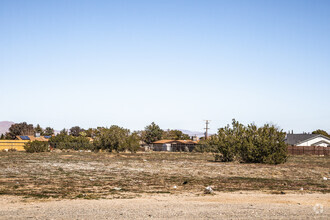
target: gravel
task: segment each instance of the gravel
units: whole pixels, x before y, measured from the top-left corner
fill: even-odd
[[[144,219],[148,218],[159,219],[266,219],[330,219],[330,200],[328,194],[293,194],[277,195],[265,194],[257,192],[242,192],[240,193],[218,193],[214,195],[197,196],[193,194],[179,195],[154,195],[156,196],[144,195],[140,198],[128,199],[117,199],[111,200],[107,199],[95,200],[47,200],[43,201],[37,200],[25,200],[19,197],[9,196],[0,196],[0,219],[26,219],[30,218],[35,219]]]

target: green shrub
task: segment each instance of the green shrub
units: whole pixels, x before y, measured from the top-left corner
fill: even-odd
[[[196,144],[193,150],[194,152],[205,153],[216,152],[217,145],[216,147],[213,142],[213,138],[216,136],[211,136],[209,140],[207,140],[207,141],[203,139],[202,141],[201,139],[197,145]]]
[[[97,133],[94,139],[94,144],[96,148],[96,149],[101,150],[100,149],[109,151],[110,152],[122,152],[127,150],[132,152],[136,152],[139,148],[139,138],[137,134],[135,133],[130,133],[130,130],[114,125],[109,128],[99,128]]]
[[[54,148],[63,150],[63,149],[82,150],[94,150],[95,146],[91,143],[89,138],[81,136],[75,137],[70,135],[64,134],[58,134],[60,135],[52,136],[49,140],[50,146],[52,146]]]
[[[284,163],[287,158],[287,146],[284,141],[285,137],[285,133],[274,126],[266,124],[262,127],[258,128],[255,125],[251,124],[246,127],[233,119],[232,126],[227,125],[226,127],[219,129],[217,135],[212,136],[209,140],[205,141],[204,145],[213,153],[216,161],[229,162],[235,160],[247,163],[258,163],[277,164]]]
[[[33,142],[29,142],[25,143],[24,148],[26,151],[26,152],[30,153],[41,152],[48,152],[50,151],[49,144],[48,142],[38,141],[31,141]]]
[[[133,153],[136,153],[140,147],[139,138],[137,133],[134,133],[130,134],[127,138],[126,142],[127,144],[126,148],[128,149],[125,149]]]
[[[246,131],[246,145],[242,146],[240,154],[244,162],[276,164],[284,163],[287,158],[287,146],[285,143],[285,133],[279,130],[274,126],[273,126],[267,124],[262,127],[258,128],[254,125],[249,125]]]

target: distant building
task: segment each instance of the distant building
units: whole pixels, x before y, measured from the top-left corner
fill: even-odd
[[[193,141],[194,141],[198,142],[200,138],[196,135],[191,137]]]
[[[26,140],[0,140],[0,151],[7,151],[13,149],[17,150],[18,151],[24,151],[25,149],[24,150],[24,145],[30,141]]]
[[[151,146],[145,142],[143,141],[139,141],[140,149],[140,150],[145,151],[150,151],[151,150]]]
[[[16,139],[19,140],[37,141],[48,141],[51,136],[40,136],[26,135],[22,135],[20,136],[16,136]]]
[[[315,146],[330,147],[330,138],[327,137],[319,134],[288,134],[287,133],[285,142],[289,145],[296,146]]]
[[[152,149],[155,151],[169,151],[173,152],[182,151],[192,151],[197,143],[197,141],[187,140],[160,140],[152,143]]]
[[[25,144],[31,141],[48,141],[51,136],[43,136],[35,135],[37,136],[29,135],[19,135],[21,136],[16,136],[16,139],[14,140],[0,140],[0,151],[4,150],[7,151],[11,149],[14,149],[18,151],[23,151],[25,150],[24,147]]]

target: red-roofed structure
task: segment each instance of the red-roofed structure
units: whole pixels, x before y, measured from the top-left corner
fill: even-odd
[[[161,140],[153,142],[152,147],[153,150],[156,151],[170,151],[174,152],[181,151],[192,151],[197,143],[197,141],[187,140]]]

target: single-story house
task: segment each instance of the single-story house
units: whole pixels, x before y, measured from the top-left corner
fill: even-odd
[[[25,150],[24,147],[25,144],[31,141],[36,141],[34,140],[41,141],[48,141],[48,139],[52,136],[40,136],[36,137],[32,135],[19,135],[21,136],[16,136],[16,139],[14,140],[0,140],[0,151],[4,150],[7,151],[11,149],[14,149],[18,151],[23,151]]]
[[[38,137],[31,135],[23,135],[19,136],[16,136],[16,139],[19,140],[37,141],[48,141],[51,136],[36,136]]]
[[[153,150],[156,151],[170,151],[174,152],[181,151],[192,151],[197,143],[197,141],[187,140],[161,140],[153,142],[152,147]]]
[[[330,138],[319,134],[287,134],[286,137],[285,141],[288,145],[295,146],[315,146],[330,147]]]
[[[11,149],[14,149],[18,151],[24,151],[25,149],[24,150],[24,145],[28,142],[30,142],[27,140],[0,140],[0,151],[7,151]]]

